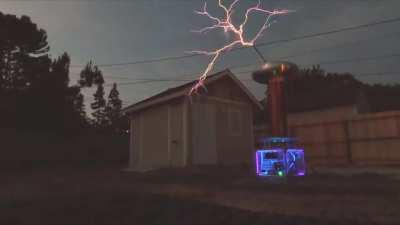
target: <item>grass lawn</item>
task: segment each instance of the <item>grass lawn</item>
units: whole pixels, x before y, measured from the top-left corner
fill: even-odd
[[[288,180],[284,182],[268,182],[264,180],[258,180],[245,168],[212,167],[160,170],[144,174],[121,171],[122,165],[102,164],[74,165],[56,165],[33,166],[19,169],[3,169],[0,174],[0,224],[272,224],[385,224],[400,224],[400,181],[383,176],[369,173],[358,175],[346,176],[323,174],[313,174],[303,179]]]

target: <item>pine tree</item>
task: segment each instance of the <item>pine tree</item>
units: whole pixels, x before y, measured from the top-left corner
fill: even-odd
[[[84,100],[84,96],[81,92],[81,88],[80,87],[76,85],[77,86],[72,86],[68,88],[68,95],[67,104],[69,109],[68,113],[68,117],[66,117],[70,119],[65,121],[68,122],[73,121],[74,124],[69,125],[75,127],[80,127],[82,128],[87,127],[89,120],[86,114]]]
[[[78,85],[82,88],[87,88],[96,85],[97,87],[96,93],[94,95],[95,99],[91,106],[93,110],[92,115],[94,119],[90,119],[92,124],[97,128],[105,128],[109,125],[109,121],[107,117],[106,106],[106,102],[104,98],[104,89],[103,84],[105,82],[101,71],[98,67],[94,65],[92,61],[89,61],[81,72],[80,74],[80,78],[78,81]],[[81,102],[77,101],[78,105]]]
[[[97,85],[100,84],[104,84],[104,79],[101,71],[98,67],[94,65],[92,61],[89,61],[81,72],[80,75],[80,79],[78,80],[78,84],[82,87],[92,87],[93,84]]]
[[[49,49],[46,32],[36,24],[27,16],[18,17],[14,15],[4,14],[0,11],[0,91],[0,122],[1,126],[8,124],[7,126],[24,128],[42,125],[37,121],[43,121],[38,117],[44,114],[38,111],[37,103],[31,100],[36,100],[39,98],[33,98],[32,87],[35,87],[37,84],[48,71],[51,61],[48,55]]]
[[[117,85],[118,84],[114,83],[112,89],[111,89],[108,97],[108,101],[106,109],[107,113],[107,116],[113,128],[113,129],[117,129],[118,124],[117,126],[118,121],[120,118],[120,114],[122,107],[122,102],[119,97],[119,93],[117,89]]]
[[[42,108],[46,109],[49,113],[43,113],[47,120],[45,120],[49,127],[58,128],[65,131],[74,131],[85,126],[86,124],[86,114],[84,110],[84,99],[79,86],[69,86],[69,73],[70,59],[69,54],[65,53],[54,60],[51,65],[49,74],[42,80],[40,87],[41,98],[43,103]]]
[[[20,18],[14,15],[4,14],[0,12],[0,80],[0,92],[14,93],[26,90],[28,86],[35,83],[46,72],[48,72],[48,67],[51,61],[48,55],[49,47],[47,40],[47,35],[45,31],[38,28],[37,24],[33,23],[28,16],[21,16]]]
[[[94,101],[91,105],[92,111],[93,109],[92,115],[94,118],[95,127],[100,128],[105,128],[109,125],[109,121],[107,117],[106,108],[106,101],[104,98],[104,93],[105,95],[103,84],[97,84],[97,89],[93,96],[94,96]]]

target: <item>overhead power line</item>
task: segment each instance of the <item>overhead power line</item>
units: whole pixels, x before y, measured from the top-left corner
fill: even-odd
[[[384,59],[392,58],[396,57],[400,57],[400,54],[388,54],[384,55],[368,57],[361,57],[355,58],[343,59],[328,61],[318,62],[311,64],[307,64],[299,65],[299,67],[303,67],[304,68],[309,67],[315,65],[327,65],[345,63],[350,63],[366,61],[374,61]],[[132,82],[121,82],[116,84],[135,84],[148,83],[152,83],[152,81],[159,82],[183,81],[191,81],[195,80],[196,77],[192,78],[194,79],[187,80],[189,79],[184,79],[184,77],[196,76],[198,76],[199,72],[195,72],[197,73],[189,73],[183,74],[169,78],[158,78],[154,77],[146,78],[131,78]],[[231,70],[234,69],[244,68],[252,66],[256,66],[259,64],[242,64],[244,65],[239,65],[230,67]],[[234,74],[242,73],[247,72],[245,73],[250,73],[254,71],[255,70],[248,70],[241,72],[237,72]]]
[[[150,83],[171,82],[188,82],[195,81],[195,79],[162,79],[158,80],[153,79],[153,80],[144,81],[128,82],[124,82],[118,83],[116,84],[120,86],[131,85],[141,84]],[[387,72],[371,73],[367,73],[351,74],[355,77],[377,76],[400,76],[400,71],[396,72]],[[236,76],[241,75],[249,75],[254,71],[252,70],[246,70],[248,71],[243,71],[235,73],[234,73]],[[251,79],[239,79],[242,81],[254,81]],[[110,84],[105,85],[109,87]]]
[[[282,43],[284,43],[301,40],[317,37],[329,35],[337,33],[355,30],[386,24],[398,22],[400,21],[400,17],[395,17],[397,18],[388,19],[359,25],[355,26],[351,26],[328,31],[310,34],[299,36],[287,39],[278,40],[256,44],[257,47],[266,46]],[[109,67],[118,66],[133,65],[140,64],[155,63],[165,61],[170,61],[183,59],[198,56],[203,56],[200,54],[189,54],[191,55],[172,56],[152,59],[119,63],[101,64],[96,65],[99,67]],[[247,48],[249,47],[240,47],[230,50],[233,51]],[[86,65],[71,65],[71,67],[83,67]]]
[[[325,51],[329,50],[336,49],[343,47],[358,45],[369,41],[376,40],[381,40],[387,38],[398,36],[400,35],[400,32],[395,32],[393,33],[392,33],[381,35],[375,37],[349,41],[350,42],[344,42],[337,44],[321,48],[314,49],[302,51],[289,55],[277,57],[278,58],[274,58],[274,60],[280,60],[287,59],[304,56],[321,52],[321,51]],[[106,78],[113,78],[129,80],[137,80],[141,78],[135,78],[127,76],[114,75],[110,75],[104,74],[105,79]],[[231,67],[231,69],[238,68],[246,67],[250,66],[254,66],[256,64],[245,64],[243,65],[239,65]],[[77,72],[70,72],[71,75],[75,75],[78,76],[81,74]],[[137,76],[139,77],[143,77],[146,75],[141,75],[143,76]]]
[[[330,61],[325,61],[309,64],[304,64],[299,66],[306,67],[307,67],[315,65],[328,65],[345,63],[349,63],[367,61],[371,61],[390,58],[396,57],[400,57],[400,54],[388,54],[386,55],[376,56],[345,59]],[[278,58],[272,60],[279,60],[291,58],[301,56],[307,55],[311,53],[315,53],[319,50],[325,50],[337,47],[338,45],[334,45],[336,46],[332,46],[324,48],[312,50],[308,50],[303,52],[303,55],[300,54],[302,53],[296,53],[296,54],[279,57]],[[154,79],[158,80],[160,78],[136,78],[125,76],[112,75],[108,75],[104,77],[107,78],[118,78],[136,81],[146,81]],[[169,79],[180,78],[190,76],[195,76],[202,72],[199,72],[194,72],[181,75],[168,78]],[[230,69],[236,69],[254,66],[260,65],[258,64],[243,64],[241,65],[231,66]],[[74,75],[79,75],[79,73],[70,73]],[[396,33],[396,34],[400,34],[400,33]]]
[[[152,78],[139,78],[140,77],[145,77],[148,75],[139,75],[141,76],[136,75],[137,78],[132,77],[128,76],[114,75],[106,75],[108,74],[104,75],[103,74],[104,78],[118,78],[132,80],[138,81],[139,80],[145,80],[154,79]],[[190,76],[197,76],[197,75],[202,72],[198,71],[200,72],[192,72],[183,74],[178,76],[170,77],[171,78],[180,78]],[[257,65],[252,63],[246,63],[248,64],[235,65],[228,68],[233,69],[234,69],[247,67]],[[70,74],[80,76],[80,73],[71,73],[70,71]],[[222,70],[225,68],[221,68],[218,70]],[[158,78],[154,78],[155,79],[160,79]]]
[[[292,38],[279,40],[263,43],[257,44],[258,47],[263,46],[271,45],[275,44],[288,42],[300,40],[317,37],[329,35],[337,33],[349,31],[356,30],[364,28],[371,27],[379,25],[391,23],[398,22],[400,21],[400,17],[396,17],[398,18],[395,18],[368,23],[355,26],[351,26],[332,30],[323,32],[306,35],[296,37]]]
[[[318,53],[324,51],[331,50],[335,50],[339,48],[347,47],[351,46],[360,45],[367,42],[372,41],[382,40],[388,38],[399,36],[400,36],[400,32],[395,32],[391,33],[377,36],[376,37],[360,39],[346,42],[342,42],[338,44],[335,44],[330,46],[314,49],[302,51],[289,55],[275,58],[278,59],[285,59],[297,57]]]

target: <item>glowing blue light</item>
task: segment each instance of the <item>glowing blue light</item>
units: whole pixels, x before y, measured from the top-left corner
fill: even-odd
[[[280,148],[276,148],[274,149],[265,149],[257,150],[255,159],[256,163],[256,172],[258,176],[304,176],[305,174],[304,149],[296,149],[292,148],[288,149]]]
[[[286,155],[288,155],[293,158],[291,159],[293,160],[291,160],[289,165],[288,167],[288,171],[289,171],[295,166],[296,158],[296,154],[295,154],[291,151],[287,151],[288,154]],[[288,158],[290,157],[286,157]]]
[[[293,175],[296,176],[304,176],[305,174],[305,167],[304,154],[304,150],[302,149],[287,149],[286,154],[286,162],[288,166],[287,167],[287,174]]]
[[[259,158],[258,154],[259,155],[257,151],[256,154],[256,173],[259,174],[259,159],[258,156]]]
[[[283,171],[282,174],[279,173],[282,169],[285,170],[285,153],[283,149],[261,149],[263,150],[258,150],[256,153],[256,164],[257,175],[262,176],[280,176],[285,174]]]
[[[278,143],[276,142],[285,143],[291,143],[295,142],[296,139],[295,138],[287,137],[267,137],[269,138],[265,138],[261,140],[265,143]]]

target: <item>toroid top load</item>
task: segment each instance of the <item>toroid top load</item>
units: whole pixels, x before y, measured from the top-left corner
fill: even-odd
[[[271,135],[274,137],[287,137],[287,122],[286,117],[287,113],[286,104],[285,81],[291,77],[295,76],[298,72],[298,68],[296,64],[290,62],[280,61],[275,62],[269,62],[264,64],[260,70],[253,72],[252,77],[256,82],[268,85],[266,96],[267,96],[267,104],[266,108],[269,112],[269,122],[271,130]]]
[[[296,64],[290,62],[280,61],[274,61],[276,62],[271,62],[265,63],[262,67],[262,69],[257,71],[253,72],[252,76],[255,81],[259,83],[265,84],[269,84],[268,83],[270,79],[277,76],[283,78],[291,77],[297,74],[298,70],[298,68]]]

